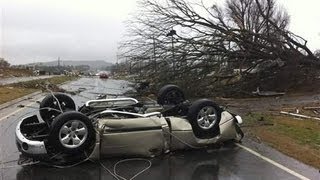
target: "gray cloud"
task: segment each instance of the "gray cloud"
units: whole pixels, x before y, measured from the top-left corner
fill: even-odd
[[[124,32],[124,26],[123,21],[128,18],[128,13],[134,12],[137,0],[119,0],[115,1],[99,0],[0,0],[0,9],[4,15],[0,19],[0,23],[1,39],[0,43],[2,50],[0,56],[4,56],[12,64],[16,64],[27,63],[37,61],[45,61],[56,60],[59,56],[63,59],[86,60],[93,60],[97,59],[115,62],[118,44]],[[320,16],[318,9],[320,1],[316,0],[293,1],[283,0],[278,0],[278,2],[288,9],[291,19],[291,24],[290,29],[308,40],[309,47],[314,50],[320,48],[320,36],[319,38],[320,26],[316,23]],[[213,0],[205,0],[207,4],[212,4]],[[224,4],[220,1],[216,0],[220,4]]]
[[[59,56],[63,59],[86,60],[104,60],[114,62],[116,58],[116,54],[118,43],[124,30],[123,20],[125,19],[125,15],[118,17],[109,16],[107,11],[105,14],[93,14],[89,12],[82,13],[82,8],[77,12],[73,11],[69,12],[67,7],[63,9],[40,7],[29,5],[20,6],[7,2],[3,9],[4,13],[2,25],[3,37],[2,45],[4,56],[7,59],[13,64],[29,63],[35,61],[43,61],[56,60]],[[102,2],[101,6],[108,5]]]

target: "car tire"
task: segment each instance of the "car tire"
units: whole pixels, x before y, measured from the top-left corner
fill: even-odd
[[[185,101],[185,97],[183,92],[179,86],[169,84],[164,86],[159,90],[157,98],[157,103],[160,105],[176,105],[181,103]]]
[[[207,99],[201,99],[196,101],[190,106],[188,111],[187,118],[189,121],[192,127],[195,137],[203,139],[212,138],[220,134],[219,124],[221,116],[221,108],[212,101]]]
[[[76,106],[75,103],[71,97],[65,94],[61,93],[54,93],[53,95],[51,94],[48,95],[41,101],[40,106],[40,115],[42,119],[50,125],[52,122],[53,118],[57,117],[60,113],[61,115],[59,104],[58,105],[57,100],[59,101],[61,108],[63,112],[76,110]],[[46,109],[44,108],[50,108],[55,109],[57,110],[52,110]]]
[[[95,142],[95,131],[93,125],[91,121],[88,117],[81,113],[74,111],[70,111],[59,115],[53,120],[49,135],[48,143],[58,151],[68,154],[72,154],[81,153],[89,149]]]

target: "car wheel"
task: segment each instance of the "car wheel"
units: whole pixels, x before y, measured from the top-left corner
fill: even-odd
[[[65,94],[61,93],[55,93],[52,95],[53,94],[48,95],[44,98],[40,104],[40,115],[43,120],[49,124],[51,124],[53,119],[54,118],[61,114],[60,109],[61,106],[61,108],[63,112],[76,110],[76,106],[75,103],[71,97]],[[54,110],[47,109],[45,108],[51,108]],[[60,107],[59,106],[60,103]]]
[[[165,85],[159,90],[157,99],[157,103],[161,105],[176,105],[181,103],[185,101],[185,97],[183,92],[178,86],[174,85]]]
[[[58,116],[53,120],[51,128],[49,135],[49,139],[48,143],[57,150],[68,154],[72,154],[87,151],[95,141],[95,133],[93,125],[89,118],[83,114],[75,111],[69,111],[71,112],[66,112]]]
[[[197,138],[211,138],[217,136],[220,132],[219,128],[219,124],[221,116],[221,111],[220,107],[216,105],[213,101],[206,99],[202,99],[195,101],[189,108],[187,117],[192,127],[194,133]]]

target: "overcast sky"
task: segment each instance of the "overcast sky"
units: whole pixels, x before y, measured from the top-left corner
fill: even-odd
[[[1,40],[0,57],[5,57],[12,64],[20,64],[41,61],[49,61],[56,60],[59,56],[63,60],[103,60],[115,63],[118,44],[124,33],[124,21],[128,18],[128,14],[136,11],[136,0],[0,0],[0,23]],[[286,8],[291,16],[291,22],[290,29],[308,40],[309,46],[312,50],[320,48],[320,25],[318,22],[320,18],[320,0],[278,0],[278,2]]]

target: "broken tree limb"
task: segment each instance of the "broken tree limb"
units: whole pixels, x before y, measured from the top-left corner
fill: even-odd
[[[310,116],[299,114],[286,112],[284,111],[280,111],[280,114],[288,115],[296,117],[298,117],[306,119],[310,119],[319,120],[320,122],[320,118]]]
[[[316,106],[318,107],[303,107],[303,109],[308,110],[319,110],[320,108],[320,106]]]
[[[257,87],[257,90],[251,93],[255,95],[268,97],[273,96],[281,96],[285,95],[285,92],[281,92],[269,91],[260,91],[260,89],[261,88]]]
[[[297,107],[293,107],[291,108],[282,108],[280,109],[290,111],[294,111],[298,108]]]

